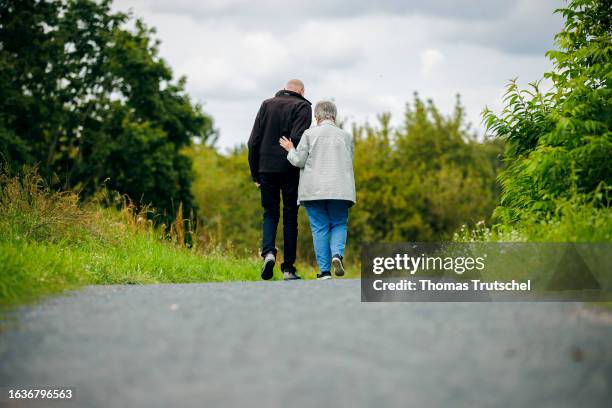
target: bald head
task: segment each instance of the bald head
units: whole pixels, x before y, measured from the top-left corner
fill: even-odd
[[[285,89],[289,91],[292,91],[298,93],[303,96],[304,94],[304,84],[301,80],[297,79],[292,79],[287,82]]]

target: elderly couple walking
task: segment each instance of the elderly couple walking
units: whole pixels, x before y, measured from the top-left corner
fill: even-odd
[[[354,144],[351,134],[336,126],[337,108],[331,101],[322,101],[315,104],[314,114],[316,126],[311,127],[312,117],[311,103],[304,97],[304,84],[298,80],[290,80],[285,88],[263,102],[257,114],[248,144],[251,175],[261,194],[261,204],[263,208],[263,233],[261,255],[264,259],[261,274],[262,280],[272,279],[277,256],[275,241],[277,228],[280,217],[280,203],[282,195],[283,215],[284,258],[281,267],[284,280],[301,279],[295,270],[298,225],[297,218],[300,203],[306,208],[311,227],[316,258],[320,270],[316,279],[330,279],[332,266],[337,277],[344,275],[343,259],[347,234],[348,211],[356,199],[353,169]]]

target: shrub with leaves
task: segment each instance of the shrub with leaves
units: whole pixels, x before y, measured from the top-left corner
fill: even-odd
[[[567,7],[555,10],[566,18],[564,28],[555,38],[558,49],[550,51],[546,54],[554,62],[554,69],[543,76],[552,83],[551,91],[543,92],[539,83],[532,83],[528,89],[520,89],[514,80],[508,87],[505,99],[506,106],[499,116],[486,108],[483,114],[485,123],[489,131],[506,141],[507,150],[505,156],[507,168],[500,176],[502,187],[501,205],[495,211],[501,222],[513,223],[535,212],[544,217],[556,211],[560,200],[569,200],[578,195],[600,207],[609,207],[608,191],[612,185],[612,61],[612,17],[609,0],[571,0]]]

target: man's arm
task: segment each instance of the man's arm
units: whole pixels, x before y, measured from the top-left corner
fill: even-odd
[[[293,122],[290,137],[295,146],[299,145],[300,140],[304,131],[310,128],[312,120],[312,110],[309,104],[305,103],[299,106],[296,114],[295,120]]]
[[[262,127],[261,120],[265,110],[263,102],[260,108],[255,119],[251,134],[248,143],[248,158],[251,175],[254,182],[259,183],[259,158],[260,148],[262,136]]]

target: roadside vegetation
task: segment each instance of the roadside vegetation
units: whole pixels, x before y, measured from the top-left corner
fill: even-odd
[[[259,260],[254,257],[236,258],[231,254],[208,247],[205,254],[195,245],[187,249],[183,244],[183,235],[190,232],[183,230],[182,214],[177,214],[178,220],[167,226],[163,224],[156,227],[145,209],[138,210],[128,202],[122,203],[119,210],[114,207],[107,208],[94,201],[82,205],[76,194],[69,192],[55,192],[46,185],[35,169],[30,169],[18,176],[11,176],[4,172],[1,179],[0,206],[0,307],[32,301],[42,296],[92,284],[180,283],[209,281],[252,280],[259,278]]]
[[[175,78],[168,64],[159,56],[155,31],[133,16],[113,12],[110,0],[49,0],[45,2],[8,0],[0,8],[0,150],[0,158],[5,164],[0,174],[0,307],[19,304],[83,285],[198,282],[259,279],[260,198],[250,178],[244,145],[223,153],[214,145],[217,135],[212,119],[185,92],[185,78]],[[606,0],[572,0],[561,12],[566,19],[565,29],[556,36],[556,48],[548,53],[555,68],[544,75],[547,87],[535,83],[522,90],[515,80],[508,87],[503,112],[483,112],[488,135],[480,138],[467,122],[459,96],[451,113],[440,112],[433,101],[415,95],[407,106],[400,125],[393,128],[389,114],[380,114],[377,123],[354,125],[357,204],[351,210],[347,253],[348,277],[359,276],[360,246],[367,242],[490,241],[611,242],[612,130],[612,21]],[[298,273],[307,278],[314,276],[314,254],[306,213],[299,211]]]
[[[355,126],[351,129],[355,140],[355,154],[354,165],[357,193],[357,204],[350,209],[346,259],[348,264],[359,263],[361,244],[369,242],[402,242],[451,240],[455,231],[464,223],[474,227],[479,220],[489,221],[492,212],[499,201],[499,185],[495,179],[502,167],[503,141],[487,139],[480,140],[465,119],[464,109],[458,97],[453,111],[449,115],[439,111],[432,100],[425,100],[414,94],[413,102],[408,103],[401,126],[390,126],[390,114],[380,114],[378,123]],[[250,180],[246,148],[240,147],[224,154],[209,146],[196,145],[187,149],[186,153],[194,163],[195,176],[192,189],[198,208],[198,220],[202,227],[199,239],[217,244],[241,254],[252,253],[254,243],[259,243],[261,215],[259,192]],[[310,229],[305,212],[300,210],[298,242],[298,258],[314,265],[314,253]]]
[[[557,48],[546,53],[555,67],[543,77],[553,85],[549,91],[543,91],[540,83],[531,83],[527,89],[521,89],[515,80],[508,85],[503,112],[498,115],[488,110],[483,115],[486,126],[492,135],[505,142],[504,162],[506,166],[499,176],[502,188],[499,205],[494,211],[490,227],[482,223],[474,229],[465,226],[454,237],[459,240],[536,241],[571,242],[612,242],[612,159],[612,17],[607,0],[571,0],[567,7],[557,10],[565,19],[565,29],[555,36]]]

